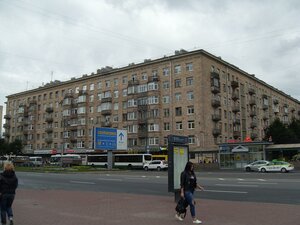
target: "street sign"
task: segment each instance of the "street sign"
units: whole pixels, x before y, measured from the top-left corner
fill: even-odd
[[[94,130],[94,149],[97,150],[127,150],[127,131],[125,130],[118,130],[114,128],[108,128],[96,127]]]

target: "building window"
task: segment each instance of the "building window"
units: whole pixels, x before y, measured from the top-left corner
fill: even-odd
[[[123,84],[127,84],[127,76],[123,76],[125,77],[122,77],[122,82]]]
[[[149,145],[158,145],[159,143],[159,138],[157,137],[150,137],[148,140]]]
[[[164,123],[164,131],[170,131],[170,123]]]
[[[114,93],[114,98],[118,98],[118,90],[115,90]]]
[[[168,76],[169,74],[169,68],[163,68],[163,74],[164,76]]]
[[[186,66],[186,71],[193,71],[193,64],[191,63],[187,63]]]
[[[189,145],[190,144],[195,144],[195,136],[191,135],[192,136],[188,136]]]
[[[163,96],[163,103],[164,103],[168,104],[170,101],[170,97],[168,96]]]
[[[148,127],[148,131],[159,131],[159,125],[157,124],[149,124]]]
[[[102,89],[102,82],[100,80],[98,83],[98,89]]]
[[[194,82],[193,77],[187,77],[186,80],[186,86],[190,86],[194,84]]]
[[[175,93],[175,97],[176,101],[180,101],[182,98],[181,93]]]
[[[193,100],[194,99],[194,95],[193,91],[189,91],[188,93],[187,91],[187,100]]]
[[[94,95],[90,95],[90,97],[89,101],[92,102],[94,101]]]
[[[106,80],[105,82],[105,86],[106,88],[110,88],[111,85],[110,80]]]
[[[114,78],[114,86],[118,86],[118,78]]]
[[[181,66],[179,65],[175,65],[174,69],[174,73],[177,74],[181,73]]]
[[[188,121],[188,129],[194,129],[195,127],[195,122],[193,121]]]
[[[93,91],[94,89],[94,84],[92,84],[94,83],[90,84],[90,90]]]
[[[164,108],[164,117],[169,117],[170,115],[170,111],[167,107],[165,110]]]
[[[181,87],[181,79],[176,79],[175,82],[175,88]]]
[[[175,115],[178,116],[182,116],[182,108],[180,107],[176,107],[175,110]]]
[[[176,122],[176,130],[182,130],[183,129],[182,122]]]
[[[116,104],[115,102],[113,108],[114,106],[114,110],[118,110],[119,109],[119,105],[117,101]]]
[[[164,81],[163,84],[163,89],[169,89],[170,83],[169,85],[169,81]]]
[[[194,114],[194,106],[188,106],[187,109],[187,114],[190,114],[188,115],[193,114]]]
[[[141,76],[142,80],[146,80],[144,81],[148,80],[147,73],[144,72],[144,74],[143,72]]]

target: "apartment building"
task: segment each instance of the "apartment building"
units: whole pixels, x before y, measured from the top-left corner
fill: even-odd
[[[54,149],[59,152],[63,149],[75,152],[93,151],[93,127],[109,127],[128,130],[128,149],[142,152],[147,150],[158,151],[160,147],[167,146],[167,136],[171,134],[189,136],[190,152],[218,152],[218,144],[234,140],[243,141],[246,137],[259,142],[264,136],[264,129],[276,118],[287,124],[294,118],[299,119],[300,111],[299,101],[250,74],[227,62],[203,50],[190,51],[180,50],[173,55],[152,60],[148,59],[141,63],[133,64],[120,68],[105,67],[94,73],[65,81],[55,81],[38,88],[7,96],[4,136],[10,141],[21,139],[25,145],[24,153],[45,152]]]

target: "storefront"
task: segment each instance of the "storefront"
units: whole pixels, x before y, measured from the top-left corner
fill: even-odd
[[[223,143],[219,145],[219,165],[221,169],[238,169],[242,168],[247,164],[254,161],[259,160],[265,160],[266,158],[266,146],[267,146],[273,143],[267,142],[237,142],[233,143]]]

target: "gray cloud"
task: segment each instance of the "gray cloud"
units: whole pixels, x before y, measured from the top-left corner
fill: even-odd
[[[177,49],[183,48],[190,50],[202,48],[222,58],[248,72],[293,96],[300,99],[299,91],[295,84],[299,83],[299,46],[300,28],[297,23],[300,19],[299,11],[300,5],[299,1],[244,1],[190,0],[186,1],[176,0],[152,0],[148,1],[130,0],[119,1],[115,0],[89,0],[85,1],[77,0],[70,1],[48,0],[43,1],[33,0],[2,0],[0,4],[0,90],[0,105],[5,101],[5,96],[16,92],[23,91],[27,88],[38,87],[43,83],[50,82],[52,70],[54,79],[65,80],[94,72],[99,68],[107,65],[117,67],[124,66],[131,62],[139,62],[146,58],[154,58],[173,53]]]

